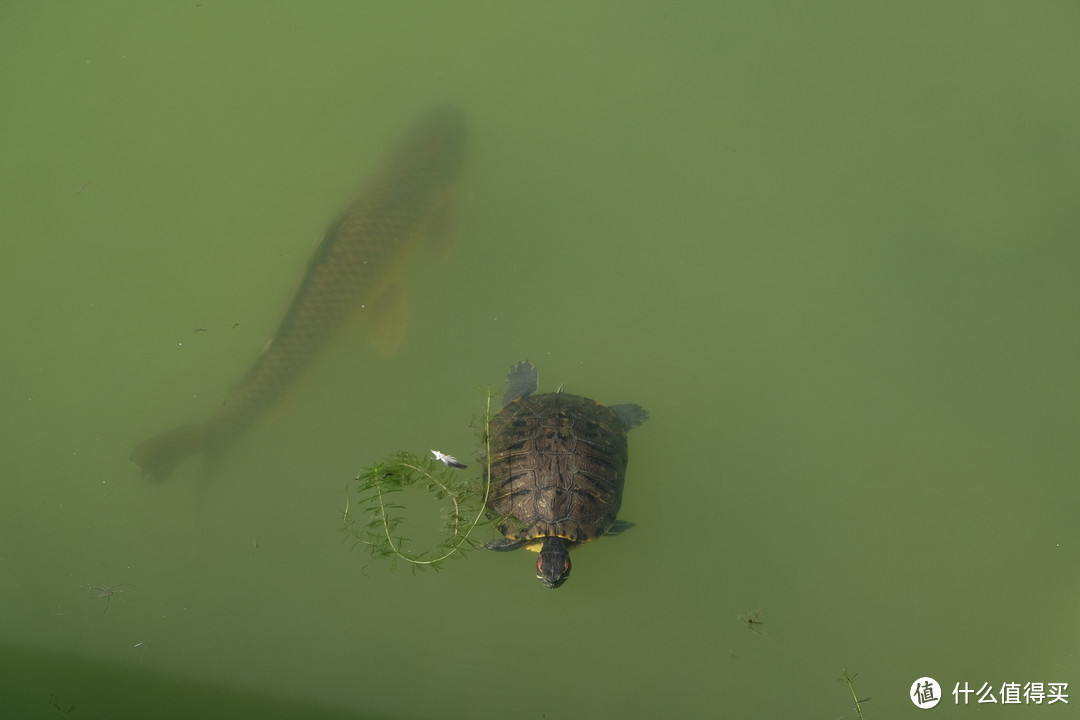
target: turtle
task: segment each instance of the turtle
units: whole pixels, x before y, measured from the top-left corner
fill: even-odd
[[[606,406],[588,398],[563,392],[538,394],[539,372],[529,361],[522,361],[511,367],[500,411],[492,418],[487,428],[490,458],[486,471],[490,491],[486,507],[503,537],[486,543],[485,548],[507,552],[523,547],[538,553],[537,576],[546,587],[558,588],[566,581],[571,571],[570,548],[626,529],[633,524],[617,520],[628,459],[627,431],[642,424],[650,416],[636,403]]]

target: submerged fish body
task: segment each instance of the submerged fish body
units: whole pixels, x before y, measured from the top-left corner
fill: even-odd
[[[164,480],[183,458],[201,452],[213,457],[222,453],[288,389],[356,312],[370,311],[396,292],[394,275],[419,239],[447,230],[447,214],[452,210],[450,193],[462,165],[466,136],[464,118],[454,106],[440,106],[420,120],[399,143],[385,163],[373,174],[356,200],[329,225],[323,239],[310,260],[298,290],[271,342],[232,390],[219,411],[204,422],[178,427],[146,440],[134,449],[131,458],[146,478]]]

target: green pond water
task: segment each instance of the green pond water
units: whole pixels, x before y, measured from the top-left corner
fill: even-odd
[[[1080,93],[1080,5],[1006,2],[546,3],[203,2],[12,3],[0,11],[0,238],[0,378],[0,705],[6,718],[605,718],[915,718],[910,685],[926,675],[942,685],[937,717],[967,717],[985,708],[956,706],[954,687],[992,685],[1001,718],[1066,718],[1080,699],[1080,523],[1080,373]],[[652,418],[633,433],[622,513],[634,529],[576,550],[573,576],[557,591],[539,585],[532,554],[477,551],[433,574],[374,560],[342,532],[346,482],[391,451],[439,449],[476,462],[474,418],[516,360],[537,364],[542,388],[647,407]],[[162,484],[145,483],[127,456],[148,435],[211,415],[271,336],[323,230],[415,117],[447,100],[465,112],[471,137],[457,197],[460,242],[445,264],[421,253],[407,273],[408,331],[394,355],[378,354],[363,332],[346,332],[274,412],[242,438],[209,481],[195,458]],[[1069,704],[1002,704],[1005,683],[1068,683]]]

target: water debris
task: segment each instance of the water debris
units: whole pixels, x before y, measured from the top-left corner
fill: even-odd
[[[49,698],[48,704],[52,706],[60,713],[64,715],[71,713],[76,708],[75,703],[72,703],[65,708],[61,704],[60,698],[56,695],[52,693],[49,693],[50,700]]]
[[[450,467],[458,469],[466,469],[467,465],[463,464],[453,456],[441,452],[433,449],[431,451],[435,459]]]
[[[764,625],[764,621],[760,619],[761,617],[761,610],[756,611],[749,611],[745,614],[737,614],[740,621],[746,624],[748,629],[760,635],[764,636],[766,634],[755,626]]]
[[[106,599],[106,605],[103,611],[103,613],[107,612],[111,602],[111,598],[114,594],[123,592],[122,588],[127,584],[125,583],[121,583],[116,586],[110,586],[106,585],[100,586],[91,586],[90,589],[96,593],[91,597],[98,598],[102,598]]]

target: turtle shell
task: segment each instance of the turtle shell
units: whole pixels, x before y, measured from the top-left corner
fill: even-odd
[[[588,542],[604,535],[614,524],[619,509],[628,459],[627,426],[614,410],[585,397],[559,392],[542,394],[527,394],[507,403],[489,424],[491,491],[487,506],[500,519],[498,530],[509,540],[523,542],[536,551],[545,538],[558,537],[572,543]]]

